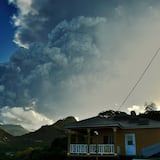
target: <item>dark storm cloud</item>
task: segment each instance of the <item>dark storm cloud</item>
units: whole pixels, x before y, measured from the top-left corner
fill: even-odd
[[[84,75],[88,76],[99,69],[98,65],[94,65],[95,61],[100,59],[102,55],[96,45],[96,34],[97,26],[100,26],[106,23],[106,19],[98,17],[94,18],[78,17],[80,18],[73,19],[69,22],[65,20],[60,23],[53,29],[49,35],[48,43],[45,45],[41,43],[32,43],[28,49],[21,48],[14,53],[11,58],[10,62],[1,65],[0,68],[1,75],[0,84],[0,88],[1,106],[28,106],[33,102],[31,101],[37,100],[37,107],[36,109],[40,112],[48,112],[48,110],[56,110],[57,105],[60,106],[64,99],[68,99],[75,88],[76,84],[80,88],[78,80],[82,79],[84,82]]]
[[[106,109],[106,103],[112,110],[115,103],[120,104],[123,98],[127,94],[131,84],[133,84],[139,75],[139,71],[143,69],[151,53],[157,48],[159,41],[160,26],[159,19],[159,1],[149,0],[140,1],[132,0],[112,0],[114,1],[101,0],[23,0],[9,0],[16,4],[19,9],[19,14],[14,17],[15,23],[18,27],[15,36],[15,40],[18,45],[28,47],[28,49],[22,48],[18,49],[12,56],[9,62],[0,65],[0,103],[2,115],[4,111],[8,114],[12,112],[12,108],[23,107],[20,111],[25,111],[26,106],[30,108],[34,102],[32,110],[46,115],[50,118],[55,118],[70,114],[83,117],[89,116],[89,114],[95,115],[100,111]],[[146,90],[145,94],[140,91],[132,102],[141,103],[145,101],[150,95]],[[147,88],[147,82],[144,88]],[[151,93],[154,94],[154,89]],[[130,103],[131,107],[134,104]]]
[[[80,0],[67,0],[69,1],[63,0],[45,0],[47,1],[39,0],[33,0],[29,7],[31,11],[26,14],[25,15],[20,13],[18,17],[17,15],[17,20],[20,21],[20,27],[17,32],[16,37],[16,41],[20,42],[18,43],[26,44],[37,41],[46,42],[48,33],[59,23],[64,20],[70,20],[75,17],[82,16],[90,16],[94,17],[99,16],[103,16],[107,14],[112,14],[111,11],[112,13],[114,8],[110,9],[111,6],[116,7],[117,7],[117,3],[114,1],[99,0],[97,4],[97,0],[87,0],[89,1],[84,0],[78,1]],[[17,0],[17,4],[18,6],[18,2]]]
[[[148,7],[154,5],[159,2],[156,0],[149,0],[145,1],[145,0],[140,1],[134,0],[110,0],[112,1],[104,0],[48,0],[36,0],[24,1],[24,5],[18,0],[10,0],[15,3],[19,9],[19,14],[15,17],[14,17],[16,26],[19,26],[15,35],[15,42],[21,46],[26,46],[31,43],[37,41],[45,43],[47,42],[47,36],[50,31],[59,23],[64,20],[70,20],[75,17],[83,16],[94,17],[105,17],[109,20],[115,18],[122,18],[121,16],[125,16],[124,18],[129,18],[133,16],[138,16],[141,11],[145,12]],[[128,14],[123,14],[122,12],[126,12]]]

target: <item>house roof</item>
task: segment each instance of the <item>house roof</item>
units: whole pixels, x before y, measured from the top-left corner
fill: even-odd
[[[124,115],[122,116],[117,116],[109,117],[99,116],[93,117],[86,119],[70,124],[66,126],[66,128],[71,129],[91,128],[102,128],[113,127],[117,127],[123,129],[130,129],[147,128],[160,128],[160,121],[156,121],[144,118],[142,118],[135,116],[128,115],[124,116]]]

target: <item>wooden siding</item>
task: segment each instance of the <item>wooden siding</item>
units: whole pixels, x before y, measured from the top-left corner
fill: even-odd
[[[145,147],[149,146],[153,144],[160,143],[160,130],[159,128],[155,129],[151,128],[153,129],[149,128],[151,129],[129,129],[121,130],[117,130],[117,146],[121,147],[120,148],[121,155],[125,155],[126,154],[125,149],[125,134],[133,133],[135,134],[136,142],[136,155],[140,155],[141,153],[141,149]]]
[[[104,138],[103,140],[104,136],[111,135],[113,135],[113,129],[111,128],[107,128],[109,129],[97,129],[99,134],[98,138],[98,142],[99,144],[103,144],[104,142]],[[93,138],[92,142],[95,143],[96,143],[96,135],[95,135],[91,138]]]
[[[136,155],[141,155],[141,150],[145,147],[158,143],[160,143],[160,128],[151,128],[141,129],[143,128],[135,129],[123,129],[117,128],[116,132],[113,131],[113,128],[105,128],[101,129],[95,128],[97,129],[91,129],[90,138],[90,144],[95,144],[97,143],[97,139],[96,135],[93,134],[94,130],[97,130],[99,134],[98,137],[98,144],[104,144],[104,136],[108,136],[107,135],[111,136],[112,135],[115,139],[115,134],[116,136],[116,140],[115,149],[118,149],[119,155],[124,156],[126,155],[125,146],[125,135],[128,134],[135,134],[136,144]],[[85,139],[84,141],[86,145],[87,143],[87,128],[85,132]],[[75,144],[82,144],[80,140],[78,137],[79,140],[75,140],[74,143]],[[72,142],[72,139],[70,143],[69,146]],[[79,132],[78,129],[77,132]],[[83,134],[82,132],[81,134]],[[76,139],[78,138],[74,138]]]

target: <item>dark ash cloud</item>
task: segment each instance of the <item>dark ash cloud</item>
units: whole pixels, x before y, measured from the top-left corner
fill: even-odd
[[[9,62],[0,66],[1,77],[0,82],[0,94],[1,98],[0,105],[3,106],[23,106],[21,107],[29,106],[33,101],[37,100],[37,103],[35,109],[40,112],[51,116],[55,112],[61,108],[56,108],[59,107],[64,106],[65,100],[69,101],[76,93],[76,91],[79,92],[81,85],[85,86],[87,89],[87,83],[93,78],[97,79],[94,73],[99,71],[103,65],[97,65],[95,61],[102,60],[102,55],[103,56],[96,43],[96,35],[97,27],[105,24],[107,19],[98,17],[94,18],[86,17],[79,17],[74,19],[69,22],[65,20],[60,23],[53,29],[49,35],[48,43],[45,45],[41,43],[32,43],[28,49],[21,48],[16,51],[12,56]],[[105,63],[106,59],[105,61],[100,63]],[[88,77],[88,80],[85,78]],[[67,111],[67,105],[66,108]]]
[[[124,18],[129,21],[130,18],[138,16],[144,12],[150,7],[155,6],[159,4],[159,0],[144,0],[140,1],[136,0],[114,0],[110,1],[102,0],[66,0],[30,0],[28,1],[24,0],[23,3],[19,0],[9,0],[17,6],[19,10],[19,14],[14,17],[14,21],[16,26],[18,26],[18,29],[15,35],[15,39],[14,40],[18,45],[27,47],[30,43],[37,41],[40,42],[47,43],[47,36],[54,27],[59,23],[64,20],[69,21],[76,17],[82,16],[91,17],[106,17],[109,21],[114,19],[116,20]]]
[[[13,54],[9,62],[0,65],[0,97],[1,115],[4,111],[10,114],[4,109],[9,105],[9,112],[12,112],[12,108],[22,107],[24,112],[26,107],[30,107],[34,103],[33,111],[44,114],[50,118],[58,118],[70,114],[83,117],[88,117],[88,115],[94,115],[108,107],[117,109],[115,104],[119,105],[128,92],[131,86],[136,80],[151,56],[150,54],[159,46],[160,21],[159,12],[159,0],[144,0],[140,1],[132,0],[114,0],[110,1],[104,0],[38,0],[23,0],[9,0],[19,8],[19,14],[13,17],[15,24],[18,28],[15,34],[15,42],[19,45],[29,49],[20,48]],[[154,90],[158,81],[152,78],[154,86],[147,81],[144,84],[143,89],[138,92],[125,107],[136,105],[135,102],[141,105],[145,101],[155,101],[150,96],[151,92],[158,100]]]

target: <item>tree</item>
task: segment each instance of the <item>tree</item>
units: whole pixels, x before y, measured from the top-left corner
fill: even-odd
[[[124,112],[111,110],[108,110],[106,111],[101,112],[97,115],[99,116],[109,118],[110,117],[120,116],[124,116],[128,115]]]
[[[144,113],[140,113],[139,116],[140,117],[146,118],[158,121],[160,121],[160,111],[157,110],[157,107],[155,103],[152,102],[148,103],[146,101],[144,107],[145,105],[145,112]]]
[[[151,112],[152,111],[156,111],[157,109],[156,104],[154,102],[150,102],[149,105],[146,101],[144,107],[145,105],[145,113]]]

